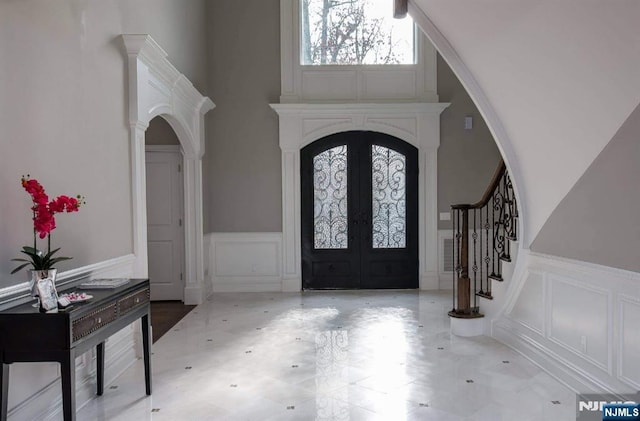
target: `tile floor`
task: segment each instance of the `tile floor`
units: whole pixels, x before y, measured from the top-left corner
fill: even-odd
[[[145,396],[142,363],[138,362],[106,388],[104,396],[92,400],[78,411],[78,420],[253,420],[268,421],[291,420],[379,420],[398,421],[421,420],[485,420],[552,421],[575,420],[575,394],[512,350],[487,337],[463,338],[450,335],[447,311],[450,307],[451,295],[440,292],[390,291],[336,292],[216,294],[194,310],[153,346],[153,396]]]

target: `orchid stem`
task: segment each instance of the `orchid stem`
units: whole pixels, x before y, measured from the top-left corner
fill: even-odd
[[[36,230],[34,226],[34,230],[33,241],[34,246],[33,247],[35,251],[36,249],[37,244],[36,241]],[[33,219],[35,223],[36,214],[35,210],[33,210]]]

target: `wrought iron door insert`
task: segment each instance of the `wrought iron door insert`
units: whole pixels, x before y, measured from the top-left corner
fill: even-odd
[[[339,133],[319,140],[304,148],[301,153],[301,180],[303,288],[311,289],[418,288],[417,150],[399,139],[380,133],[359,131]]]

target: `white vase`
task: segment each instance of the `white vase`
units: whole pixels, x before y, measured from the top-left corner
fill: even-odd
[[[43,312],[53,311],[57,309],[57,303],[58,297],[55,285],[57,274],[57,269],[39,270],[30,269],[27,270],[29,278],[29,287],[31,295],[38,298],[38,305]]]

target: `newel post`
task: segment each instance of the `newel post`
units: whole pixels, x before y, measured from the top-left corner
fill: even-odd
[[[458,280],[458,294],[457,311],[463,313],[471,313],[471,298],[468,260],[469,250],[469,210],[466,208],[461,210],[462,222],[460,256],[460,272]]]

